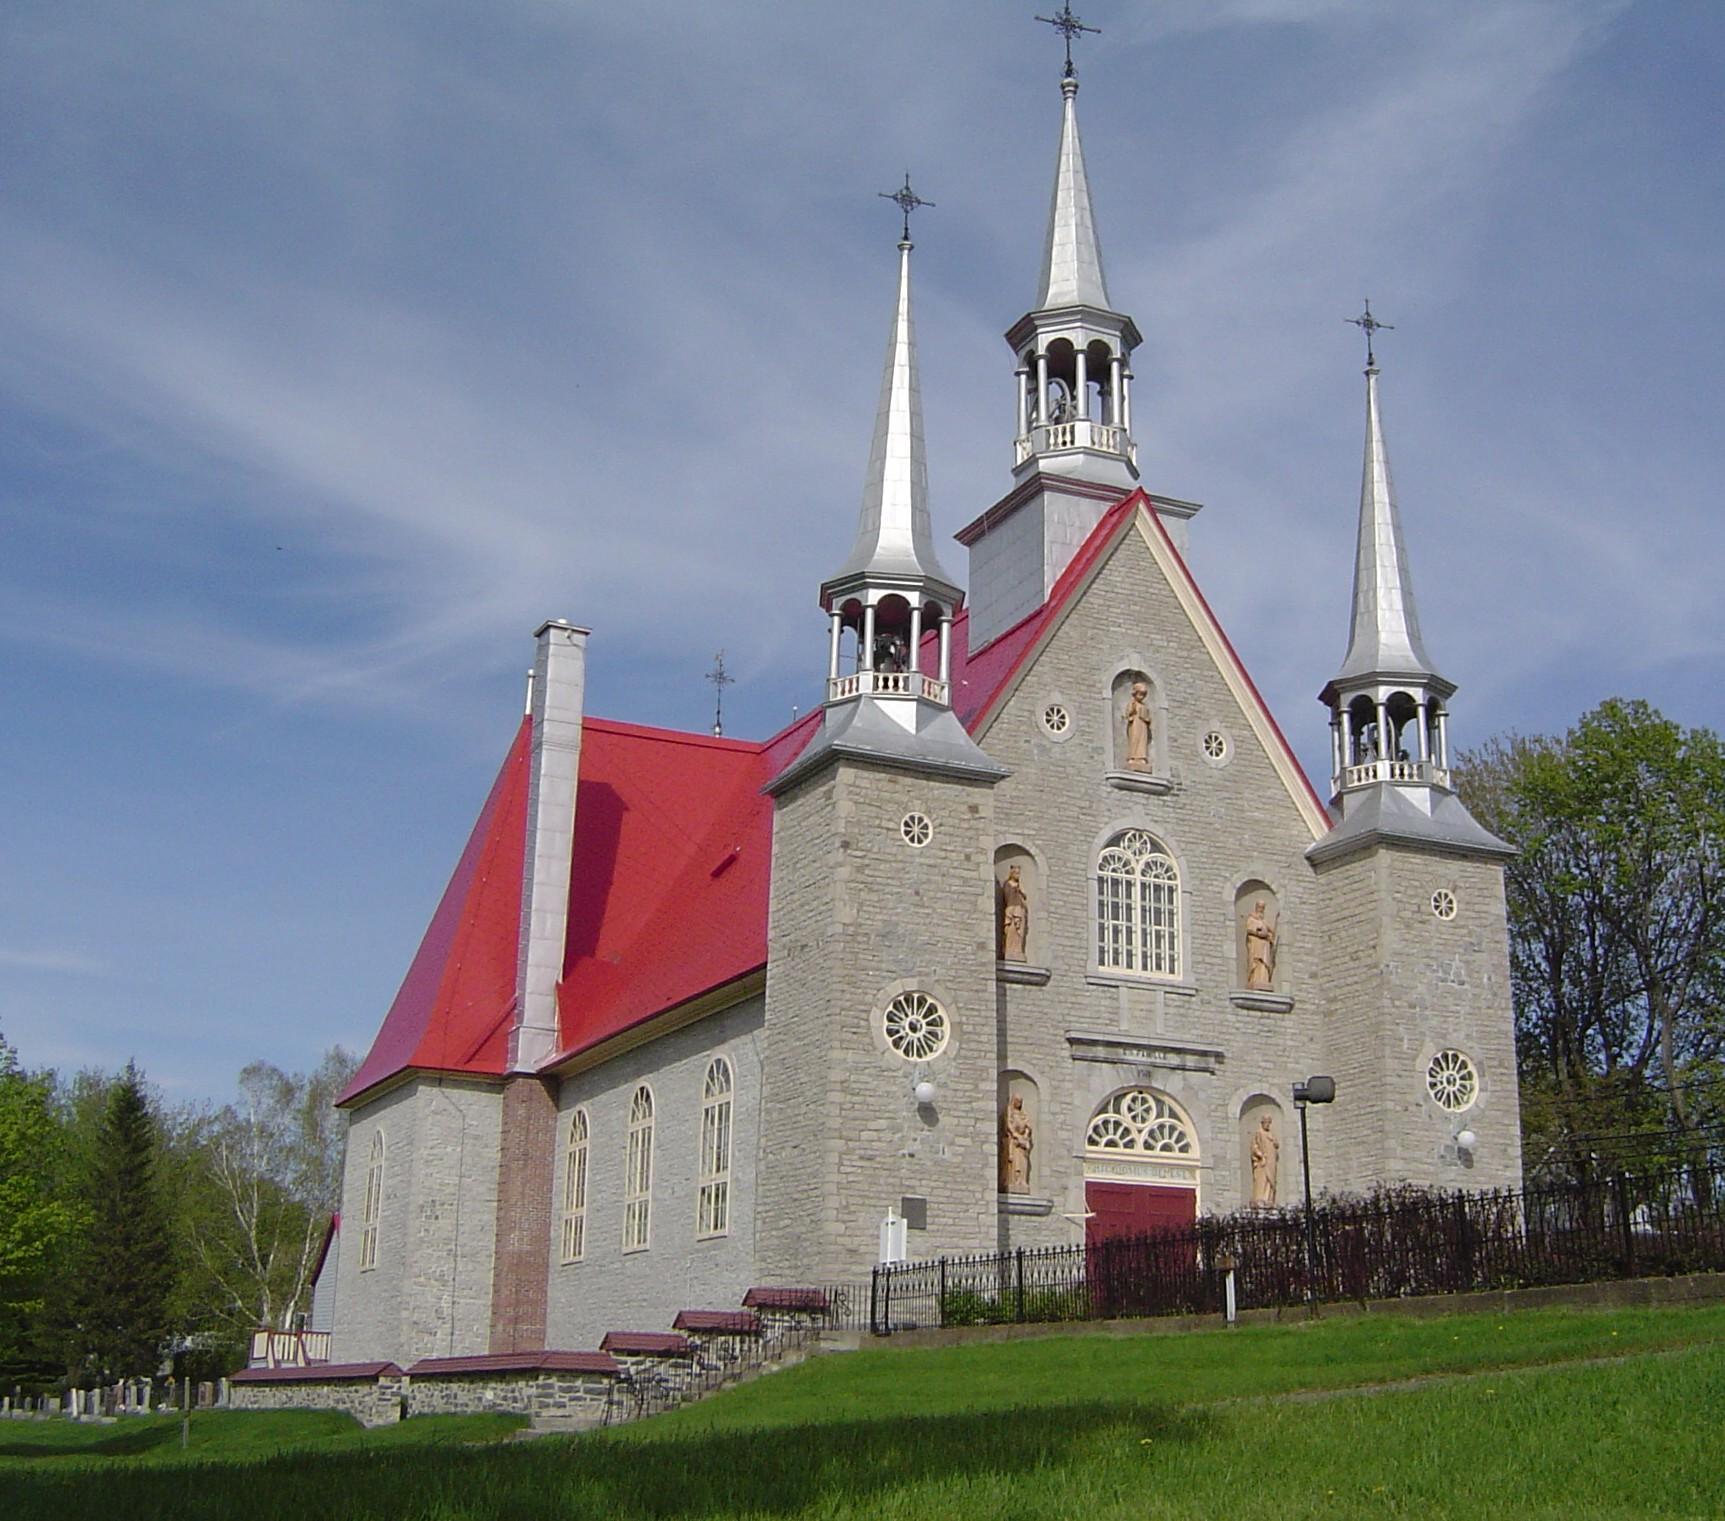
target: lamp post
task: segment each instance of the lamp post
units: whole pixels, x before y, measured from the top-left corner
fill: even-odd
[[[1308,1104],[1327,1104],[1334,1101],[1336,1090],[1335,1080],[1329,1076],[1311,1076],[1306,1081],[1293,1084],[1292,1093],[1300,1118],[1305,1201],[1306,1235],[1307,1297],[1315,1312],[1316,1294],[1316,1254],[1315,1219],[1313,1214],[1307,1108]]]

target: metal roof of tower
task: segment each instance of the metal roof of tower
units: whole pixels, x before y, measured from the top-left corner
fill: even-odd
[[[1036,310],[1082,305],[1110,310],[1076,114],[1077,77],[1069,75],[1062,79],[1063,113],[1061,136]]]

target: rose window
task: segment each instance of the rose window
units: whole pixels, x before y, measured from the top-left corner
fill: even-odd
[[[1149,1089],[1132,1089],[1115,1096],[1093,1117],[1086,1136],[1087,1150],[1110,1152],[1131,1152],[1196,1158],[1198,1148],[1191,1127],[1166,1099]]]
[[[1219,731],[1211,730],[1204,735],[1201,741],[1202,754],[1210,761],[1218,763],[1226,759],[1228,750],[1227,738]]]
[[[1046,707],[1042,715],[1042,725],[1051,736],[1061,736],[1066,734],[1071,727],[1070,711],[1061,703],[1053,703]]]
[[[1470,1060],[1460,1051],[1451,1049],[1440,1052],[1431,1060],[1426,1076],[1428,1092],[1440,1108],[1452,1113],[1464,1111],[1476,1101],[1479,1086],[1477,1072]]]
[[[919,1061],[931,1059],[945,1049],[950,1033],[948,1017],[939,1004],[927,995],[919,992],[900,994],[891,1001],[884,1016],[884,1030],[888,1044],[896,1054],[908,1060]]]
[[[1447,889],[1439,889],[1433,893],[1431,900],[1432,911],[1437,918],[1444,921],[1454,920],[1457,912],[1457,900],[1455,894]]]
[[[901,823],[901,834],[906,843],[915,848],[922,848],[931,841],[933,831],[931,819],[919,812],[913,812],[906,815]]]

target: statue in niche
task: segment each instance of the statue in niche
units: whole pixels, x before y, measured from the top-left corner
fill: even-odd
[[[1150,755],[1152,719],[1148,698],[1149,689],[1146,682],[1140,680],[1134,682],[1131,688],[1131,695],[1123,716],[1125,725],[1127,742],[1126,767],[1133,770],[1147,771],[1151,770]]]
[[[1028,920],[1028,898],[1022,883],[1020,866],[1014,864],[1009,867],[1007,875],[1001,886],[1001,956],[1003,960],[1021,962],[1026,960]]]
[[[1266,1112],[1261,1119],[1259,1128],[1252,1133],[1249,1150],[1252,1178],[1251,1205],[1255,1208],[1275,1208],[1277,1201],[1280,1142],[1273,1132],[1273,1117]]]
[[[1274,986],[1274,972],[1277,949],[1278,924],[1265,918],[1265,902],[1259,899],[1254,904],[1244,923],[1247,962],[1245,986],[1248,991],[1272,991]]]
[[[1025,1108],[1022,1095],[1012,1094],[1002,1114],[1000,1137],[999,1174],[1000,1192],[1025,1194],[1029,1189],[1031,1157],[1034,1141],[1034,1129]]]

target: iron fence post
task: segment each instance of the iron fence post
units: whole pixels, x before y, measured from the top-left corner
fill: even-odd
[[[938,1261],[938,1323],[944,1328],[947,1303],[947,1260],[943,1255]]]
[[[1024,1278],[1024,1248],[1020,1245],[1016,1250],[1016,1320],[1021,1323],[1025,1320]]]
[[[879,1302],[879,1290],[881,1271],[880,1265],[876,1265],[871,1271],[870,1296],[870,1334],[880,1335]]]
[[[1620,1170],[1614,1179],[1623,1264],[1626,1275],[1634,1269],[1634,1242],[1629,1200],[1628,1175]]]

